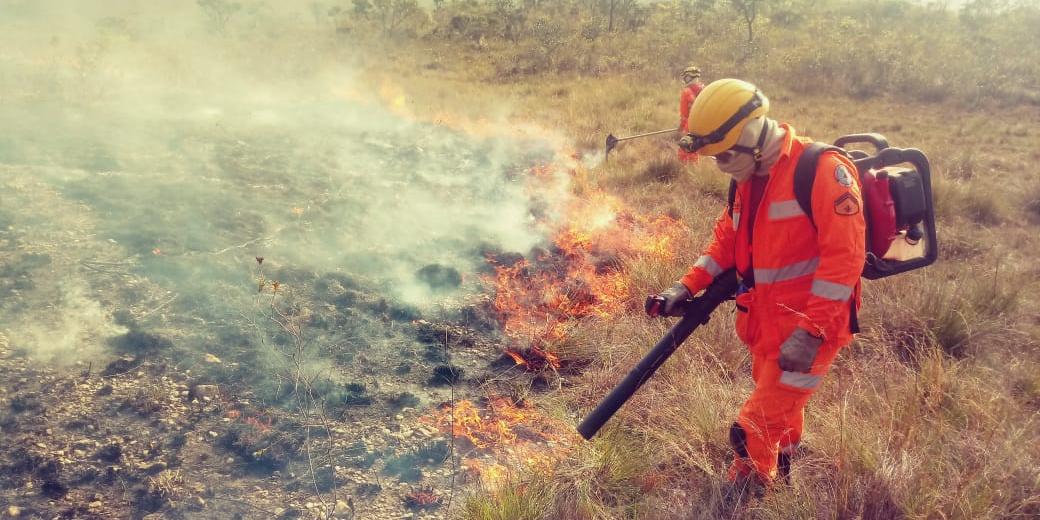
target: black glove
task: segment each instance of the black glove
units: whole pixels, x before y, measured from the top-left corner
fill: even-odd
[[[653,317],[658,316],[676,316],[680,314],[682,309],[678,306],[679,303],[689,299],[691,295],[687,288],[680,282],[675,282],[673,286],[663,291],[657,295],[653,295],[648,297],[645,304],[645,310],[647,314]]]
[[[687,134],[680,139],[678,143],[679,147],[683,150],[692,153],[696,151],[693,149],[694,138],[691,134]]]
[[[791,335],[780,346],[779,366],[783,371],[809,373],[823,339],[812,335],[798,326]]]

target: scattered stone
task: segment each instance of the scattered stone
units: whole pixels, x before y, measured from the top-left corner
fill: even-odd
[[[97,443],[90,439],[80,439],[72,443],[72,448],[79,450],[86,450],[95,447]]]
[[[9,517],[15,518],[20,516],[23,510],[19,507],[14,505],[8,507],[6,512]]]
[[[219,393],[219,387],[216,385],[196,385],[193,392],[196,397],[207,398],[212,399],[217,397]]]
[[[334,512],[338,514],[340,513],[344,513],[353,509],[346,501],[341,500],[337,500],[335,506]]]
[[[139,470],[151,473],[157,473],[167,469],[168,466],[166,462],[162,461],[157,461],[150,463],[142,463],[137,466]]]

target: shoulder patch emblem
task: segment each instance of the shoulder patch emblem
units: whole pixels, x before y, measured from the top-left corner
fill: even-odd
[[[846,166],[839,164],[835,169],[834,174],[836,179],[839,184],[845,187],[849,187],[852,185],[852,181],[851,174]]]
[[[860,205],[858,199],[852,194],[847,192],[837,198],[834,202],[835,214],[848,216],[857,214],[860,210]]]

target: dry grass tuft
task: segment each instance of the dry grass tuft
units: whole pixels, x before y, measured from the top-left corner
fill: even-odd
[[[685,172],[683,165],[675,156],[669,155],[662,155],[646,162],[639,174],[634,177],[641,182],[661,182],[665,183],[674,181]]]
[[[916,357],[927,353],[930,346],[935,345],[951,356],[964,357],[979,348],[999,346],[1004,347],[1019,340],[1022,335],[1013,328],[1014,317],[1022,301],[1022,286],[1016,282],[1014,273],[1002,273],[998,268],[989,272],[983,269],[975,269],[970,274],[947,268],[947,276],[926,275],[922,273],[904,275],[904,279],[879,282],[879,299],[874,303],[881,320],[875,332],[879,337],[879,342],[895,349],[905,361],[913,361]]]
[[[933,159],[941,260],[926,270],[864,285],[863,335],[842,354],[807,410],[804,454],[795,461],[793,484],[761,499],[745,494],[727,495],[722,479],[731,456],[725,432],[752,387],[747,349],[733,338],[731,306],[724,306],[706,327],[697,331],[612,420],[596,440],[578,447],[549,473],[521,470],[504,484],[467,499],[461,516],[468,519],[879,518],[997,518],[1038,516],[1040,471],[1040,374],[1040,324],[1035,317],[1035,231],[1017,218],[1015,186],[1032,183],[1021,207],[1040,223],[1040,184],[1021,178],[1022,165],[1035,163],[1034,137],[1020,123],[1032,107],[970,111],[962,103],[928,104],[829,96],[793,77],[806,70],[819,70],[865,96],[877,90],[876,75],[852,73],[843,53],[774,54],[771,69],[748,66],[773,102],[771,113],[803,134],[827,141],[852,132],[882,131],[894,146],[921,148]],[[708,158],[676,169],[673,135],[626,141],[606,161],[589,168],[580,188],[607,190],[639,213],[680,218],[690,229],[670,258],[620,258],[630,286],[629,304],[620,315],[577,321],[556,348],[562,357],[581,361],[582,373],[562,375],[563,385],[531,399],[567,417],[590,410],[663,334],[672,321],[641,316],[642,298],[671,284],[688,269],[711,234],[711,227],[724,205],[729,181]],[[642,73],[644,64],[632,63],[634,73],[588,75],[545,72],[493,87],[492,102],[513,95],[524,120],[559,130],[577,141],[579,149],[600,152],[608,132],[620,137],[674,126],[679,86],[671,76]],[[479,89],[430,80],[421,88],[432,100],[460,98],[459,106],[478,112]],[[488,70],[469,71],[445,57],[443,71],[476,86]],[[640,60],[661,47],[637,39],[623,59]],[[935,82],[910,84],[918,97],[943,97]],[[710,75],[742,77],[731,61],[718,60]],[[566,51],[554,63],[558,67],[592,66]],[[383,72],[392,78],[408,68],[408,52]],[[870,36],[871,51],[900,60],[881,45],[887,40]],[[1005,130],[998,137],[984,137],[991,127]],[[480,52],[501,58],[494,44]],[[873,67],[869,59],[857,59],[855,67]],[[601,40],[606,50],[623,39]],[[711,47],[700,52],[708,58],[720,49]]]
[[[1035,182],[1026,189],[1023,207],[1029,219],[1035,223],[1040,223],[1040,182]]]
[[[969,182],[945,179],[941,177],[933,180],[933,196],[937,218],[950,222],[960,218],[966,219],[984,226],[995,226],[1004,222],[1010,212],[1006,195],[1001,185],[993,183]]]
[[[168,502],[176,502],[184,497],[186,491],[185,486],[185,480],[180,470],[166,470],[153,477],[149,477],[148,482],[148,487],[151,494]]]

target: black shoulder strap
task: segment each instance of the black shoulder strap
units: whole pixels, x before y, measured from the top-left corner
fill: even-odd
[[[844,155],[848,154],[842,148],[818,142],[814,142],[805,147],[796,165],[794,176],[794,192],[799,205],[815,228],[811,203],[813,187],[816,176],[819,159],[824,152],[834,150]],[[852,333],[859,333],[860,329],[855,299],[850,299],[850,319],[849,326]]]
[[[841,148],[818,142],[813,142],[805,147],[796,165],[794,176],[794,192],[799,205],[815,227],[812,210],[812,194],[819,158],[825,151],[834,150],[844,153]]]
[[[729,187],[727,198],[727,209],[729,215],[731,219],[733,215],[733,206],[734,206],[737,188],[737,183],[735,180],[731,180]]]

